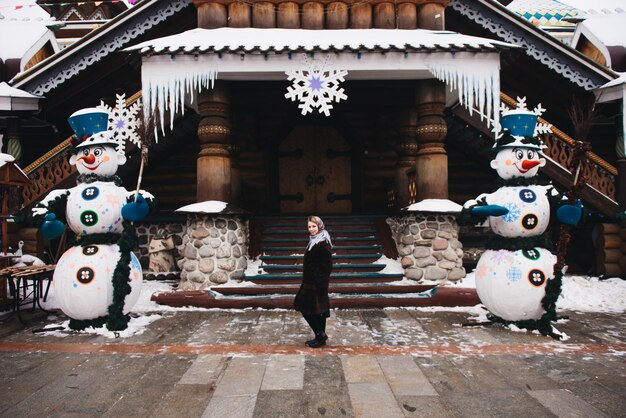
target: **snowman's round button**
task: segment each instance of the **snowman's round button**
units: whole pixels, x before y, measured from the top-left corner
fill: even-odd
[[[83,255],[89,256],[94,255],[98,252],[99,249],[98,246],[94,245],[90,245],[83,247],[82,251]]]
[[[87,210],[87,211],[82,212],[80,216],[80,220],[84,226],[92,226],[98,223],[98,216],[95,212],[91,210]]]
[[[527,250],[522,250],[522,253],[524,257],[531,260],[535,260],[539,259],[540,255],[539,251],[535,249],[531,249]]]
[[[77,272],[76,279],[82,284],[87,284],[91,282],[95,277],[95,273],[93,269],[89,267],[81,267]]]
[[[528,277],[530,283],[534,286],[539,287],[543,285],[545,283],[546,279],[545,273],[543,271],[536,269],[534,269],[529,272]]]
[[[535,228],[538,224],[538,219],[537,215],[533,214],[526,214],[522,219],[522,224],[523,228],[530,230]]]
[[[529,189],[523,189],[519,192],[519,196],[522,201],[527,203],[531,203],[535,201],[536,199],[536,194],[533,190]]]
[[[96,187],[92,186],[84,189],[82,193],[82,196],[84,200],[92,200],[98,197],[99,193],[99,189]]]

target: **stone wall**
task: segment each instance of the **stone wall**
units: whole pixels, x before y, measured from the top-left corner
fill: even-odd
[[[425,280],[441,282],[459,280],[465,276],[465,270],[463,266],[463,252],[462,245],[458,238],[459,227],[455,215],[424,213],[410,213],[388,218],[387,222],[390,226],[401,260],[407,278],[418,281]]]
[[[213,285],[221,284],[231,281],[239,281],[243,279],[247,263],[249,235],[248,221],[237,215],[203,215],[189,214],[185,226],[181,245],[178,249],[182,257],[177,263],[181,269],[179,290],[196,290],[205,289]]]

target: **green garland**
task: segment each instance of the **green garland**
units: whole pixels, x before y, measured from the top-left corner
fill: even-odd
[[[77,178],[77,183],[92,183],[97,181],[106,182],[113,182],[117,186],[122,186],[123,183],[120,177],[116,175],[106,176],[99,175],[91,173],[87,174],[80,174]]]
[[[498,187],[512,187],[527,186],[531,186],[542,185],[538,181],[537,177],[528,178],[522,177],[515,177],[517,178],[506,179],[498,178],[496,182]]]

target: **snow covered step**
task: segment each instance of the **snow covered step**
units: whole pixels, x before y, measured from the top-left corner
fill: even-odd
[[[437,286],[435,285],[399,285],[387,283],[358,284],[350,283],[334,283],[329,286],[329,293],[336,294],[354,293],[355,294],[388,294],[411,293],[418,293],[425,292]],[[292,295],[296,294],[299,288],[299,284],[287,284],[283,285],[260,285],[228,287],[222,286],[213,287],[211,290],[224,295],[250,295],[273,294],[287,294]]]
[[[360,272],[338,272],[334,271],[331,275],[330,279],[330,283],[365,283],[388,282],[396,281],[403,278],[403,273],[397,273]],[[248,275],[244,277],[244,281],[248,281],[258,284],[288,284],[301,283],[302,279],[302,274],[297,272],[284,272],[282,273],[273,273],[253,275]]]
[[[289,238],[285,237],[279,238],[273,238],[264,237],[261,241],[264,246],[273,246],[271,245],[281,246],[286,243],[303,248],[305,248],[308,243],[308,238],[302,236],[295,238]],[[378,244],[379,238],[374,236],[369,236],[365,237],[333,237],[332,239],[333,245],[343,243],[348,243],[351,245],[366,245],[372,243]]]
[[[351,299],[363,298],[368,299],[407,298],[428,298],[434,296],[438,289],[434,286],[424,291],[408,293],[397,292],[357,293],[344,292],[338,293],[329,292],[330,301],[344,298]],[[267,294],[248,294],[244,295],[236,294],[225,294],[213,289],[208,290],[209,294],[217,299],[239,299],[248,300],[254,298],[265,298],[270,297],[274,299],[283,298],[293,301],[293,294],[277,293],[269,295]]]
[[[333,264],[333,271],[343,270],[346,271],[367,271],[372,272],[379,271],[385,268],[387,264],[380,264],[373,263],[369,264]],[[294,271],[302,271],[304,265],[300,264],[296,264],[292,265],[262,265],[261,268],[266,271],[281,271],[285,272]]]
[[[330,308],[372,308],[410,306],[473,306],[480,303],[475,289],[468,289],[445,287],[431,289],[425,292],[404,294],[372,294],[368,296],[353,294],[349,296],[338,294],[332,294],[330,300]],[[238,309],[250,307],[272,309],[276,308],[287,309],[293,309],[293,295],[274,295],[227,297],[215,297],[205,290],[200,291],[179,291],[155,294],[150,298],[155,302],[175,307],[192,306],[210,308],[225,308]]]
[[[358,252],[368,253],[375,252],[379,252],[381,246],[377,244],[372,245],[363,245],[345,246],[337,245],[333,246],[333,253],[336,254]],[[268,246],[261,247],[261,251],[264,252],[270,251],[275,252],[304,252],[306,245],[297,247],[295,246],[288,246],[282,247],[278,246],[274,247],[266,247]]]
[[[333,254],[332,257],[334,263],[344,263],[348,262],[367,263],[372,263],[379,259],[382,255],[379,253],[371,253],[369,254]],[[275,264],[301,264],[303,259],[303,254],[299,254],[297,255],[263,255],[258,258],[268,265]]]
[[[325,227],[330,230],[333,228],[341,229],[345,229],[349,227],[356,228],[367,226],[367,227],[371,227],[374,223],[370,220],[356,220],[354,221],[329,221],[325,223]],[[296,222],[287,221],[283,222],[266,222],[263,224],[265,228],[289,228],[301,230],[306,231],[307,226],[306,222]]]
[[[329,232],[333,241],[339,238],[356,237],[376,237],[376,229],[370,229],[362,228],[360,229],[330,230]],[[268,238],[275,237],[291,237],[295,239],[308,239],[308,235],[305,231],[293,229],[281,230],[272,230],[264,229],[262,232],[263,236]]]

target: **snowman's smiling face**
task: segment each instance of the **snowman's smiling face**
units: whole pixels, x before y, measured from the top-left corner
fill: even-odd
[[[105,176],[109,176],[115,174],[119,166],[124,164],[126,159],[124,155],[118,154],[113,146],[99,144],[96,145],[81,147],[76,154],[71,156],[69,164],[76,165],[77,171],[81,174],[95,174]]]
[[[495,169],[500,177],[503,179],[520,178],[518,177],[529,178],[536,176],[540,167],[545,166],[546,160],[540,157],[539,151],[532,148],[520,147],[513,147],[509,148],[504,148],[499,151],[495,159],[491,161],[491,167]]]

